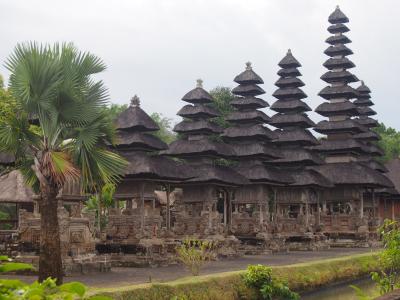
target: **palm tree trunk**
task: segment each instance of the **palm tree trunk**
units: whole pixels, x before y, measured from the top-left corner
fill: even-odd
[[[58,189],[56,186],[49,184],[41,184],[40,188],[41,192],[40,206],[41,220],[40,256],[39,259],[39,281],[41,282],[50,277],[56,279],[58,285],[62,284],[63,276],[60,240],[60,233],[57,209],[58,211],[58,201],[56,198],[58,193]]]

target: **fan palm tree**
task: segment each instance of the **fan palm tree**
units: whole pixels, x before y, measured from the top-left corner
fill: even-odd
[[[41,229],[39,271],[39,282],[49,277],[56,278],[58,284],[62,284],[62,264],[60,244],[60,236],[57,212],[58,205],[57,196],[65,183],[74,181],[80,184],[82,190],[92,191],[106,183],[117,183],[126,165],[126,161],[116,154],[107,150],[107,146],[114,141],[115,135],[113,127],[103,108],[108,99],[107,90],[101,81],[93,80],[92,75],[105,70],[105,64],[93,54],[78,51],[72,44],[40,45],[36,43],[18,44],[6,62],[6,66],[11,73],[9,81],[9,90],[17,103],[16,114],[10,114],[0,126],[0,150],[14,154],[16,158],[16,166],[24,173],[27,183],[37,188],[40,197],[39,206],[41,217]]]

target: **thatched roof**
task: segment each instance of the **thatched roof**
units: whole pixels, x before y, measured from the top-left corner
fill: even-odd
[[[301,165],[303,166],[318,165],[323,163],[323,160],[314,152],[310,150],[298,147],[300,148],[286,149],[280,149],[279,155],[281,153],[282,158],[274,160],[270,162],[265,163],[272,164],[278,166],[290,166]]]
[[[329,26],[327,31],[333,34],[338,33],[344,33],[350,31],[350,29],[344,24],[337,23],[339,24],[334,24]]]
[[[302,112],[311,111],[311,109],[306,103],[299,99],[293,99],[289,100],[278,100],[274,103],[271,105],[271,109],[275,111],[280,113],[293,112],[301,113]]]
[[[158,125],[154,122],[150,116],[140,108],[140,103],[139,99],[136,95],[131,101],[131,105],[124,111],[118,116],[115,122],[116,128],[119,130],[142,132],[151,131],[156,131],[160,129]]]
[[[289,173],[270,166],[266,166],[262,164],[252,164],[248,165],[235,167],[235,170],[253,183],[261,183],[275,185],[281,185],[288,184],[294,182],[293,178],[289,174]]]
[[[344,23],[348,23],[349,21],[348,17],[340,10],[339,6],[337,6],[334,12],[330,14],[328,19],[329,23],[333,24]]]
[[[196,88],[195,88],[184,95],[182,99],[183,101],[194,104],[203,104],[212,103],[212,97],[207,91],[203,89],[202,84],[203,81],[201,79],[197,80],[197,84]]]
[[[368,167],[360,163],[354,162],[348,162],[346,163],[331,163],[313,167],[313,169],[320,173],[324,176],[335,185],[356,185],[373,188],[374,187],[378,188],[381,187],[392,187],[393,185],[388,178],[379,172]]]
[[[327,188],[332,187],[333,187],[333,184],[324,176],[318,172],[312,169],[295,169],[290,171],[290,174],[294,180],[294,183],[293,183],[288,186],[301,187]]]
[[[175,126],[173,130],[176,132],[180,133],[195,134],[207,134],[222,133],[223,129],[219,126],[218,125],[207,120],[195,120],[193,121],[185,120],[175,125]]]
[[[10,165],[14,164],[15,160],[15,157],[11,154],[6,153],[4,152],[0,152],[0,165]]]
[[[184,106],[177,112],[177,116],[178,115],[185,118],[211,118],[219,116],[219,112],[217,110],[210,106],[197,104],[198,105],[191,105],[189,104]]]
[[[378,146],[373,144],[368,144],[370,145],[366,145],[367,150],[368,148],[368,152],[370,155],[377,156],[382,156],[384,155],[384,151]]]
[[[287,54],[285,56],[278,64],[281,68],[294,68],[301,67],[301,65],[297,60],[292,54],[291,50],[289,49],[287,52]]]
[[[398,195],[400,192],[400,160],[399,158],[395,158],[385,163],[385,167],[386,167],[388,171],[386,174],[387,177],[391,180],[394,185],[394,187]]]
[[[262,160],[267,160],[274,159],[282,157],[277,150],[271,145],[265,145],[264,143],[255,141],[247,144],[232,144],[231,147],[233,149],[236,158],[256,158]]]
[[[359,109],[351,102],[347,100],[346,101],[340,102],[325,102],[319,105],[314,111],[321,115],[326,117],[338,115],[346,115],[351,116],[358,115],[359,113]]]
[[[14,170],[0,177],[0,202],[21,203],[28,203],[33,202],[34,193],[30,187],[26,185],[23,175],[18,170]]]
[[[307,97],[307,95],[299,88],[286,88],[284,89],[280,89],[276,90],[273,94],[274,97],[281,100],[292,99],[302,99]]]
[[[277,73],[279,76],[284,77],[293,76],[293,77],[297,76],[301,76],[301,75],[300,71],[296,68],[281,68]]]
[[[347,85],[342,85],[344,86],[328,86],[324,88],[320,91],[318,95],[327,100],[338,98],[343,98],[350,99],[355,98],[357,97],[357,93],[352,87]]]
[[[315,124],[306,114],[302,113],[289,113],[285,114],[279,113],[271,117],[271,121],[270,124],[278,128],[282,128],[294,126],[303,128],[307,128],[315,126]]]
[[[278,130],[280,129],[275,130],[275,134],[276,132],[278,137],[274,142],[279,145],[291,145],[306,146],[310,146],[319,144],[318,140],[315,138],[311,132],[302,128],[294,128],[296,129],[284,130]]]
[[[190,168],[185,165],[168,158],[157,155],[151,155],[141,152],[136,152],[131,151],[127,152],[119,152],[129,163],[125,171],[124,176],[127,178],[142,180],[165,181],[178,182],[192,178],[195,176]]]
[[[345,56],[353,54],[353,51],[346,46],[342,44],[337,44],[339,45],[329,46],[324,52],[325,54],[331,57],[340,56],[342,55]]]
[[[351,41],[348,37],[343,34],[341,35],[337,35],[331,36],[325,40],[325,42],[332,45],[339,44],[344,44],[351,43]]]
[[[353,136],[353,138],[358,140],[365,141],[378,141],[381,139],[380,135],[375,132],[371,130],[368,130],[370,131],[360,133]]]
[[[246,70],[241,73],[234,78],[234,82],[238,83],[239,84],[263,84],[264,82],[260,76],[254,72],[251,66],[251,64],[252,63],[248,62],[246,64]]]
[[[296,77],[281,77],[275,82],[275,86],[280,87],[278,88],[295,87],[301,87],[305,85],[303,81],[300,79]]]
[[[362,163],[373,169],[374,169],[382,173],[386,173],[390,171],[381,163],[374,159],[372,159],[364,162],[360,162]]]
[[[359,81],[357,77],[353,74],[346,70],[342,70],[344,71],[328,71],[321,76],[320,78],[324,81],[328,83],[350,83]]]
[[[225,129],[222,137],[227,140],[260,140],[267,141],[272,140],[276,138],[276,134],[272,131],[266,127],[260,124],[256,124],[258,125],[254,125],[248,126],[244,125],[232,127]]]
[[[325,61],[326,62],[322,65],[325,67],[330,70],[335,69],[349,69],[355,67],[355,64],[347,58],[345,57],[338,58],[336,57],[332,57]]]
[[[368,117],[359,117],[357,120],[357,122],[364,126],[369,128],[372,127],[377,127],[379,123],[378,121],[372,118]]]
[[[180,139],[171,143],[168,150],[162,152],[162,154],[184,158],[196,157],[200,156],[213,157],[224,157],[228,158],[236,156],[234,150],[228,145],[224,143],[217,142],[211,141],[205,138],[200,140],[188,140]]]
[[[262,88],[255,84],[249,84],[243,85],[245,84],[241,85],[240,85],[232,89],[232,93],[236,95],[245,96],[257,96],[265,93],[265,92]]]
[[[354,100],[353,103],[358,106],[371,106],[375,104],[368,98],[364,98],[358,97],[358,99]]]
[[[195,177],[187,181],[187,183],[206,183],[219,185],[226,186],[239,186],[249,184],[249,181],[243,176],[235,171],[231,168],[223,166],[215,165],[202,164],[200,165],[193,165],[192,167]]]
[[[271,120],[271,118],[267,116],[264,112],[257,110],[246,111],[248,110],[244,111],[235,111],[229,114],[226,118],[226,120],[232,123],[240,123],[244,124],[249,123],[255,124],[253,123],[269,123]]]
[[[320,141],[320,145],[319,145],[312,147],[312,149],[320,152],[329,153],[366,153],[368,150],[365,145],[355,140],[350,138],[351,139],[329,140],[324,139]]]
[[[361,106],[357,108],[359,113],[359,115],[366,116],[370,116],[378,114],[373,109],[368,106]]]
[[[117,142],[116,148],[121,149],[129,149],[127,148],[135,149],[139,149],[148,151],[157,150],[162,150],[167,149],[167,145],[157,137],[151,134],[149,134],[138,132],[119,131],[117,134]]]
[[[328,133],[340,133],[338,132],[358,133],[367,131],[367,129],[356,121],[357,120],[349,119],[345,119],[347,120],[337,121],[330,121],[324,120],[319,122],[314,129],[316,131],[323,134]]]
[[[251,97],[235,97],[230,103],[232,106],[238,109],[256,109],[268,107],[270,105],[264,100],[259,98],[253,97],[249,96]]]
[[[361,81],[361,85],[356,89],[360,94],[360,95],[364,96],[368,96],[371,91],[368,86],[365,85],[364,81]]]

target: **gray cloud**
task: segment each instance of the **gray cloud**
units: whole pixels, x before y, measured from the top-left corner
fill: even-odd
[[[132,1],[78,0],[63,1],[53,0],[0,0],[1,39],[0,60],[4,61],[18,42],[33,40],[50,43],[57,41],[73,41],[81,50],[88,50],[102,57],[108,66],[108,71],[100,75],[109,88],[112,103],[128,103],[131,96],[136,93],[141,97],[143,107],[148,113],[156,111],[177,120],[175,114],[182,105],[180,98],[195,85],[195,80],[200,77],[204,80],[205,87],[209,89],[219,85],[234,86],[232,78],[243,70],[245,61],[251,61],[255,70],[264,80],[267,93],[263,98],[271,103],[275,100],[270,96],[275,89],[273,84],[277,79],[278,62],[290,47],[303,66],[302,71],[309,105],[314,108],[323,100],[316,95],[325,85],[319,78],[325,71],[322,65],[326,58],[322,51],[328,46],[324,42],[329,35],[326,29],[328,25],[327,18],[338,3],[350,20],[350,38],[353,42],[350,46],[355,53],[351,58],[357,67],[351,70],[370,87],[379,119],[388,125],[400,129],[400,119],[398,115],[398,70],[400,66],[400,43],[397,37],[400,27],[397,13],[400,9],[400,2],[395,0],[336,0],[178,0],[136,0]],[[0,73],[8,76],[7,70],[1,65]],[[315,114],[311,114],[314,121],[321,118]]]

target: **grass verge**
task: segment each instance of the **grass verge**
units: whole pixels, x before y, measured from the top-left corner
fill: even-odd
[[[111,296],[113,299],[122,300],[177,299],[175,300],[197,300],[214,299],[218,300],[237,299],[257,299],[258,295],[256,291],[245,286],[241,276],[245,271],[237,271],[220,273],[193,277],[186,277],[173,281],[164,283],[142,284],[117,288],[101,289],[96,290],[96,294]],[[367,274],[378,269],[377,251],[371,253],[354,255],[285,266],[279,266],[273,267],[273,272],[274,276],[288,283],[291,289],[299,292],[314,289],[334,282],[355,279]]]

